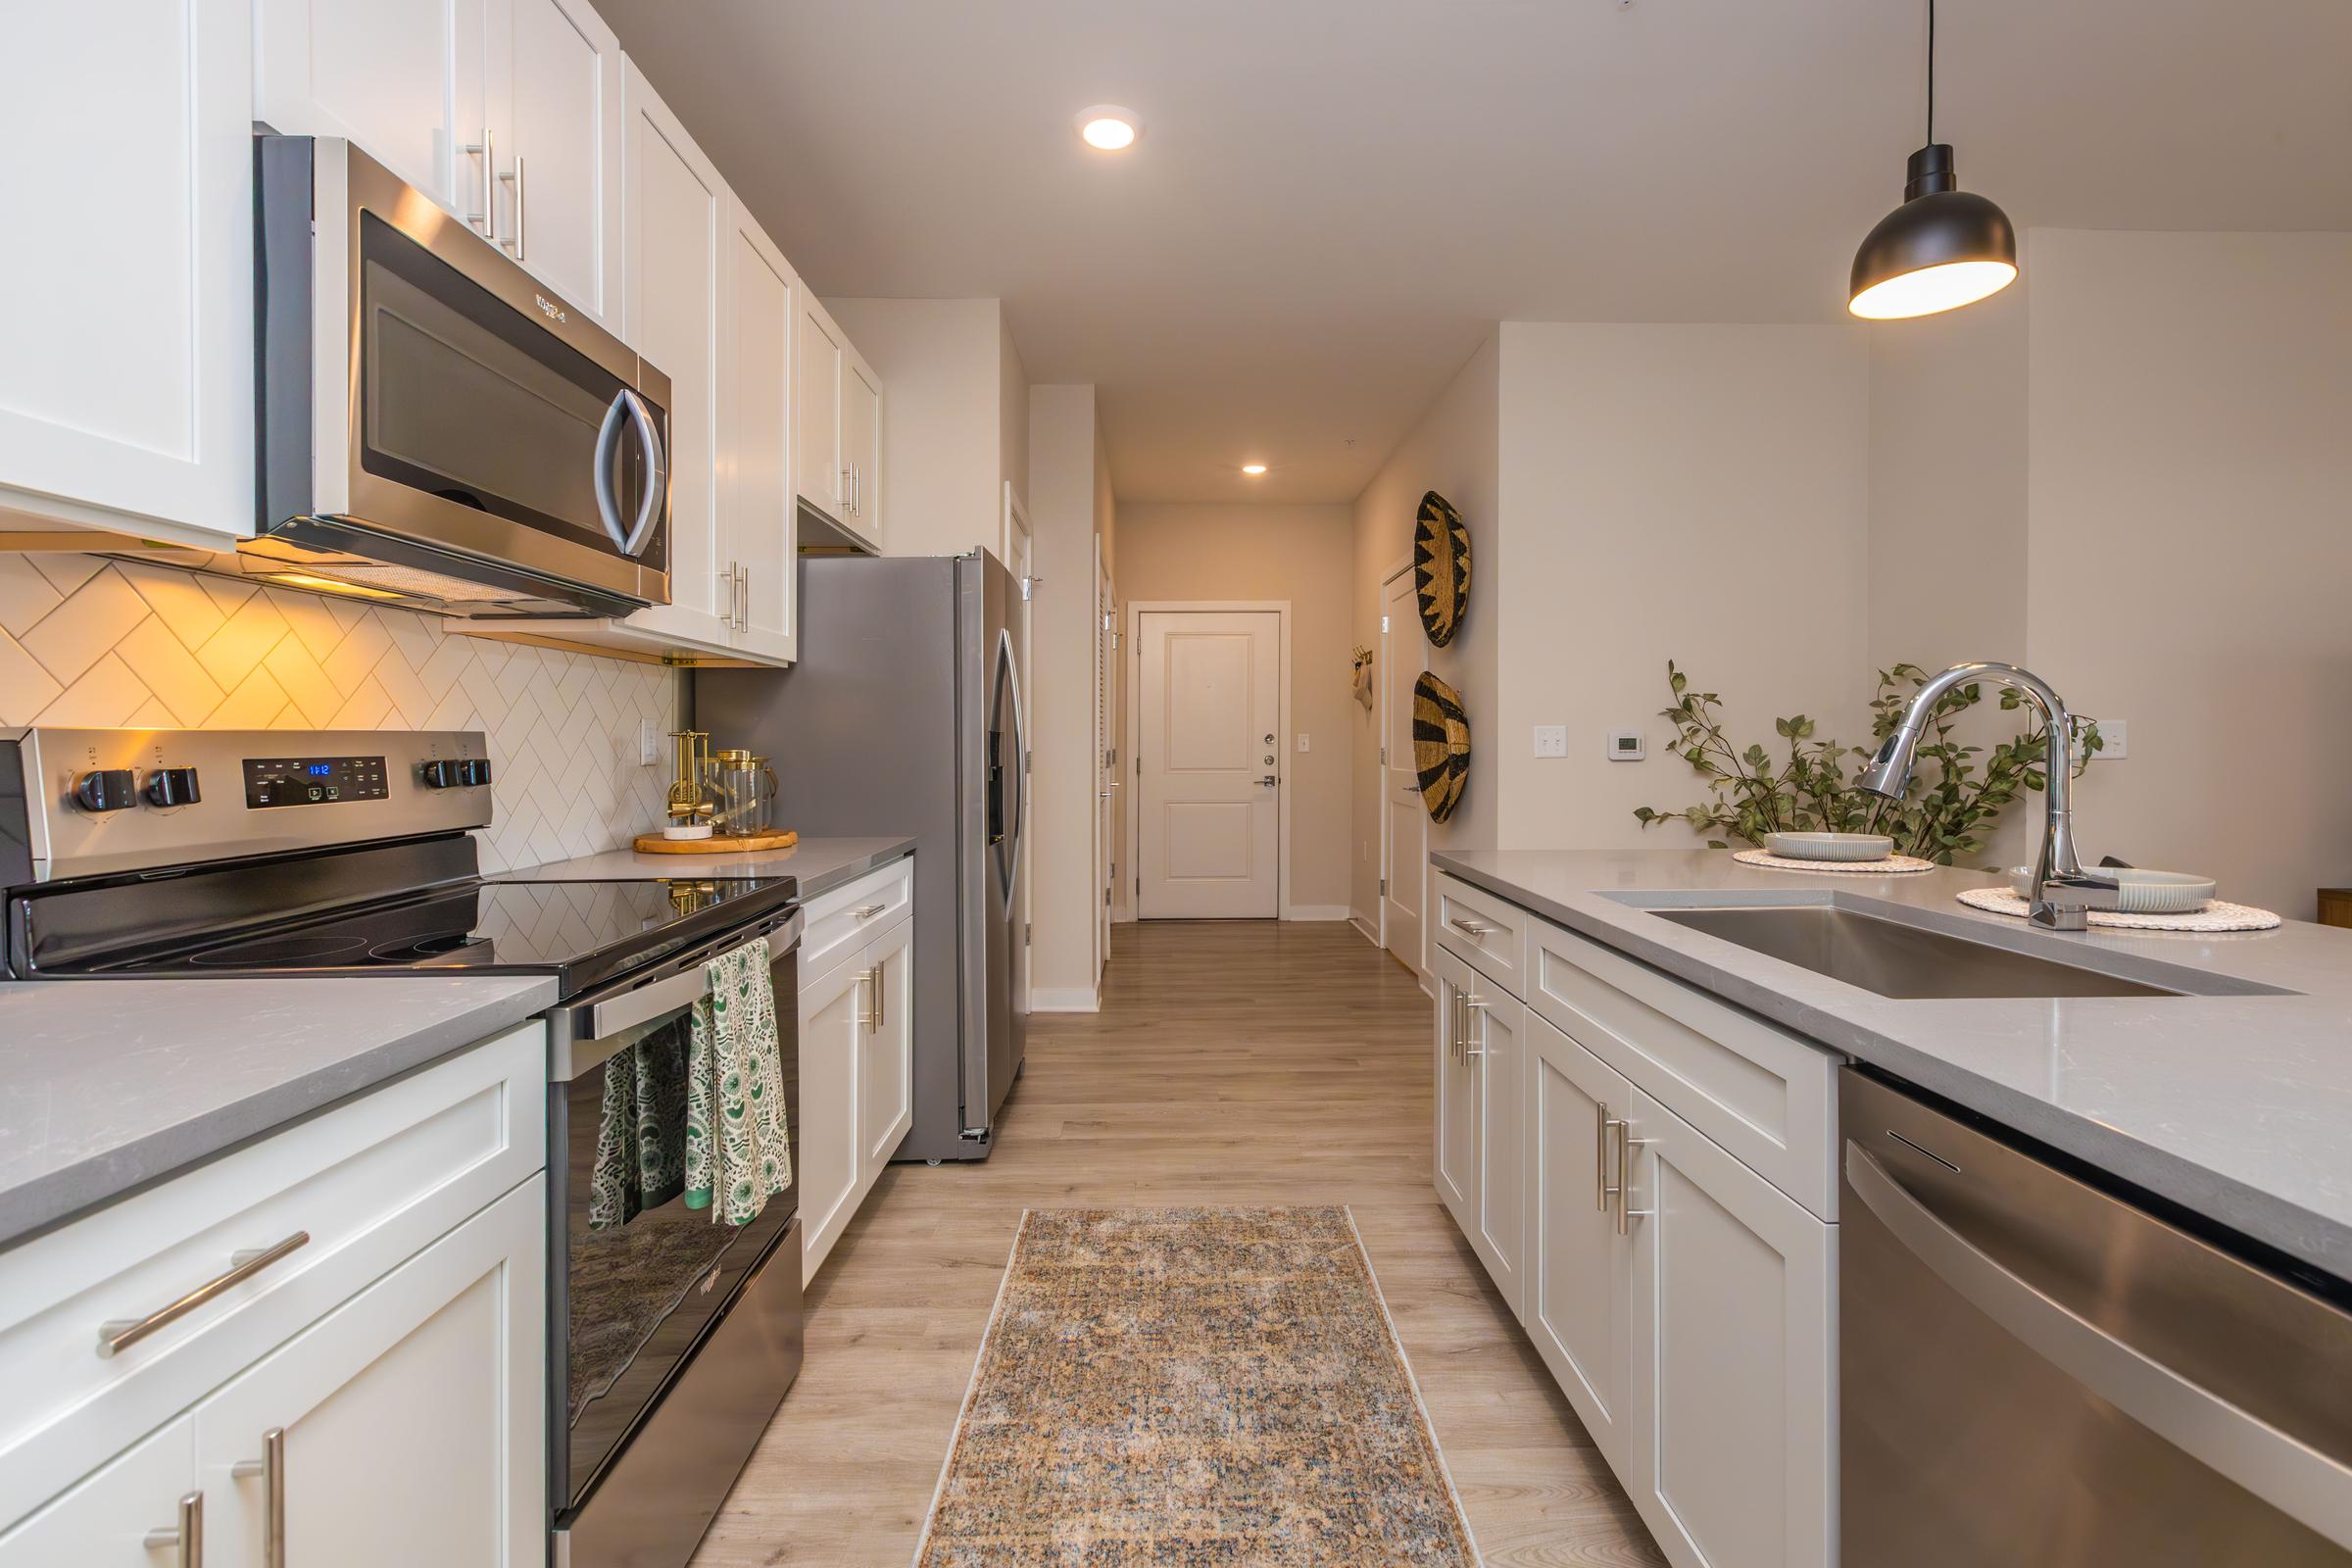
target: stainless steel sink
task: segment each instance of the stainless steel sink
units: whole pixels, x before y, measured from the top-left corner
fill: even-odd
[[[1653,908],[1658,917],[1891,999],[2170,997],[2188,993],[1977,942],[1829,905]]]

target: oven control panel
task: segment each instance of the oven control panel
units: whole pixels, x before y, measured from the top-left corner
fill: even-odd
[[[355,757],[244,759],[243,771],[247,807],[261,808],[388,799],[384,755]]]
[[[490,758],[479,731],[90,729],[34,727],[0,731],[0,887],[456,832],[485,827],[491,817]]]

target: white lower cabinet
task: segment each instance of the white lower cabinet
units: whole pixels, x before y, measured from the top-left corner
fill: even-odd
[[[402,1568],[424,1563],[538,1568],[546,1554],[543,1427],[547,1375],[542,1308],[547,1223],[544,1176],[537,1176],[344,1304],[207,1400],[195,1413],[197,1483],[206,1499],[206,1562],[215,1564],[333,1563],[342,1568]],[[272,1522],[282,1520],[282,1545],[269,1550]]]
[[[1636,1091],[1628,1119],[1635,1152],[1629,1197],[1632,1207],[1633,1465],[1618,1470],[1647,1523],[1676,1568],[1821,1568],[1835,1562],[1836,1227],[1825,1224],[1644,1093]]]
[[[1437,1178],[1439,1190],[1498,1289],[1516,1312],[1521,1305],[1526,1211],[1524,1078],[1527,1012],[1520,1001],[1475,972],[1452,952],[1442,946],[1431,951],[1440,1008]]]
[[[911,860],[902,858],[810,903],[808,952],[818,955],[801,981],[799,1167],[804,1242],[804,1278],[811,1280],[912,1127],[913,924],[904,891],[910,886]],[[880,924],[859,931],[855,941],[819,939],[835,932],[834,912],[869,915]]]
[[[1482,974],[1443,929],[1431,954],[1438,998],[1434,1180],[1441,1196],[1675,1568],[1835,1568],[1837,1559],[1836,1301],[1837,1229],[1636,1081],[1676,1084],[1656,1063],[1680,1058],[1697,1074],[1685,1089],[1699,1116],[1718,1114],[1721,1083],[1740,1079],[1739,1031],[1721,1030],[1710,1054],[1692,1053],[1677,1005],[1613,1006],[1606,1026],[1544,994],[1545,1011],[1577,1025],[1567,1032]],[[1797,1118],[1764,1146],[1790,1182],[1805,1184],[1836,1129]],[[1561,965],[1580,943],[1526,914],[1548,989],[1573,981]],[[1644,968],[1637,978],[1611,970],[1609,997],[1627,982],[1675,986]],[[1747,1065],[1747,1079],[1777,1081],[1787,1062]]]
[[[1530,1082],[1528,1086],[1530,1253],[1522,1320],[1540,1354],[1608,1461],[1624,1475],[1634,1453],[1633,1238],[1619,1233],[1614,1197],[1623,1184],[1617,1168],[1622,1121],[1633,1113],[1634,1092],[1627,1080],[1544,1019],[1529,1019]]]
[[[327,1562],[361,1568],[435,1563],[532,1568],[546,1561],[546,1327],[545,1028],[535,1022],[379,1088],[0,1253],[0,1568],[158,1568],[174,1563],[238,1568]],[[211,1273],[258,1256],[260,1267],[193,1305]],[[268,1550],[273,1520],[282,1521],[282,1550]],[[184,1505],[194,1530],[173,1541]]]
[[[193,1420],[183,1416],[144,1439],[11,1531],[0,1535],[0,1568],[160,1568],[164,1564],[188,1561],[163,1534],[179,1530],[182,1500],[194,1497]],[[201,1526],[204,1503],[199,1498],[188,1503]]]

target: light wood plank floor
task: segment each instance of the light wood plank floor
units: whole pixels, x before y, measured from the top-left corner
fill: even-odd
[[[1117,926],[1102,1013],[1033,1018],[1025,1075],[1008,1100],[996,1154],[982,1165],[893,1165],[809,1288],[806,1368],[696,1558],[697,1568],[902,1565],[911,1558],[1021,1211],[1025,1206],[1346,1203],[1352,1208],[1488,1565],[1662,1565],[1663,1558],[1437,1198],[1431,1184],[1430,1005],[1409,973],[1344,924],[1202,923]]]

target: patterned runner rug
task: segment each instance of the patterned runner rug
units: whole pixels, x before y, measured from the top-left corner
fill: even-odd
[[[1309,1564],[1371,1568],[1474,1568],[1480,1559],[1350,1214],[1344,1207],[1029,1210],[1024,1216],[915,1559],[917,1568],[1284,1568]]]

